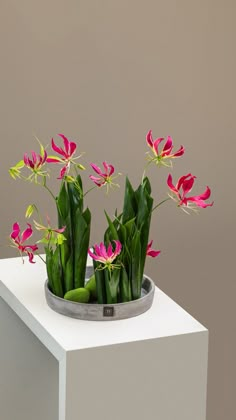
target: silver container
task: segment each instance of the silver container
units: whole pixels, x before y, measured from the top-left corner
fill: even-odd
[[[71,301],[58,297],[51,292],[48,287],[48,281],[45,282],[45,295],[47,303],[51,309],[66,316],[83,320],[102,321],[120,320],[137,316],[147,311],[152,306],[155,290],[155,284],[148,276],[144,275],[142,286],[142,297],[133,301],[122,303],[112,304],[80,303]],[[89,279],[93,272],[93,267],[87,267],[86,272],[86,279]]]

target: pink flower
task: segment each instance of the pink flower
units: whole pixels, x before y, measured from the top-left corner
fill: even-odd
[[[89,250],[91,249],[88,249],[88,254],[96,261],[98,261],[104,264],[108,267],[111,266],[112,263],[115,259],[120,253],[122,248],[120,241],[116,240],[114,240],[115,246],[115,250],[113,251],[111,242],[108,246],[107,251],[105,245],[101,242],[99,245],[97,244],[94,245],[94,253]]]
[[[37,250],[39,246],[35,245],[23,245],[23,243],[29,239],[32,235],[33,231],[31,225],[27,222],[28,228],[23,231],[21,235],[20,234],[20,227],[19,225],[16,221],[13,225],[12,230],[10,237],[14,245],[13,246],[17,248],[20,252],[20,253],[24,252],[28,255],[30,264],[31,263],[35,263],[35,261],[33,261],[34,256],[33,252]]]
[[[172,177],[170,173],[167,179],[167,183],[172,192],[176,195],[178,204],[178,206],[188,207],[194,209],[191,205],[191,203],[198,207],[205,208],[214,204],[212,203],[208,203],[204,202],[211,196],[211,189],[207,186],[204,193],[196,196],[186,197],[187,194],[191,191],[196,177],[189,173],[187,175],[180,177],[175,187],[172,182]]]
[[[61,227],[63,228],[52,228],[50,224],[50,220],[48,216],[47,217],[47,221],[48,225],[46,226],[43,225],[39,223],[34,220],[34,224],[36,229],[40,231],[44,231],[45,233],[45,235],[43,239],[37,242],[50,243],[52,243],[51,242],[56,244],[59,243],[59,244],[62,243],[66,238],[61,234],[65,231],[66,227],[66,226]]]
[[[99,187],[100,187],[106,184],[113,184],[112,181],[112,175],[114,172],[114,167],[110,164],[104,161],[103,163],[104,171],[104,172],[96,165],[92,163],[90,164],[93,169],[99,176],[99,177],[91,175],[88,177]]]
[[[178,152],[172,153],[173,145],[172,137],[168,136],[165,144],[161,152],[158,149],[159,144],[165,139],[163,138],[158,138],[154,140],[153,139],[152,134],[152,130],[151,130],[147,133],[146,140],[148,145],[151,149],[154,155],[154,157],[150,157],[150,161],[155,161],[156,164],[161,164],[167,166],[171,166],[170,164],[166,163],[166,160],[171,159],[182,156],[183,155],[185,150],[183,146],[179,147],[181,148],[177,151]]]
[[[47,157],[47,152],[44,150],[43,156],[40,155],[35,153],[34,151],[31,152],[32,156],[32,158],[31,160],[25,152],[24,156],[24,160],[25,166],[26,166],[30,169],[36,172],[43,166],[46,161]]]
[[[61,163],[65,164],[61,170],[60,173],[60,177],[57,179],[62,179],[69,168],[77,146],[74,142],[70,142],[63,134],[57,134],[63,139],[64,145],[64,149],[60,147],[59,147],[55,144],[53,138],[51,144],[52,145],[52,149],[60,155],[62,157],[52,156],[47,157],[47,162],[52,163]]]
[[[161,251],[158,251],[151,248],[152,246],[153,240],[151,240],[148,244],[146,254],[148,256],[154,257],[153,258],[158,256],[159,255]]]

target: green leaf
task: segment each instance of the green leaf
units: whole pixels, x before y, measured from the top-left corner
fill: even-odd
[[[127,302],[132,300],[131,287],[130,281],[129,280],[125,267],[122,267],[120,271],[121,271],[120,276],[120,288],[121,302]]]
[[[107,238],[109,243],[111,240],[119,240],[119,235],[118,235],[116,227],[114,226],[114,222],[112,222],[110,218],[106,212],[107,211],[104,211],[106,216],[107,221],[109,226],[108,237],[106,234],[104,239],[106,243]],[[108,243],[105,244],[108,245]]]
[[[67,292],[73,289],[73,258],[72,254],[71,254],[66,263],[65,271],[64,275],[65,287],[65,291]]]
[[[85,275],[87,258],[87,254],[89,245],[90,232],[91,218],[91,214],[88,207],[82,215],[79,207],[76,212],[74,238],[75,249],[74,250],[74,288],[84,287]]]
[[[109,287],[109,291],[111,298],[111,302],[107,302],[109,303],[113,303],[114,304],[118,302],[118,290],[120,279],[120,269],[114,269],[110,272]],[[106,272],[106,268],[104,271]]]
[[[100,263],[94,260],[93,259],[94,272],[96,281],[96,285],[98,301],[99,304],[103,304],[107,303],[106,299],[105,282],[104,274],[104,270],[97,269],[99,268]]]
[[[69,198],[67,193],[66,186],[65,182],[63,181],[61,186],[59,194],[57,198],[57,204],[59,219],[59,225],[60,229],[65,223],[64,222],[68,216],[69,214]]]
[[[53,250],[46,247],[45,246],[46,258],[46,265],[49,283],[50,288],[55,295],[60,297],[64,297],[62,283],[61,268],[60,259],[59,248],[57,248],[53,253]]]
[[[136,209],[136,205],[134,191],[132,186],[127,176],[126,178],[125,191],[124,200],[123,213],[122,217],[123,223],[124,224],[129,220],[135,217]]]
[[[140,235],[140,231],[137,230],[134,236],[131,246],[131,260],[132,258],[131,267],[132,272],[131,277],[132,275],[131,280],[132,293],[133,299],[137,299],[140,297],[141,291],[141,286],[142,282],[140,266],[141,250]]]
[[[54,288],[53,281],[52,271],[53,269],[53,251],[47,247],[45,247],[46,259],[46,268],[47,272],[48,280],[49,287],[52,292],[53,293],[55,294],[56,293]]]

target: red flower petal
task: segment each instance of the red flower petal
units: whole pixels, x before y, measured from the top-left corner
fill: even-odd
[[[104,161],[103,164],[106,174],[106,175],[110,176],[114,173],[114,169],[113,165],[109,164],[108,163]]]
[[[152,130],[151,130],[147,133],[146,138],[146,140],[148,144],[152,149],[153,146],[153,141],[152,134]]]
[[[33,232],[31,225],[28,223],[27,222],[28,228],[23,231],[21,237],[21,243],[23,243],[31,237]]]
[[[173,175],[169,174],[167,180],[167,184],[171,190],[175,193],[179,195],[179,192],[177,188],[173,185],[172,180],[172,176]]]
[[[179,178],[179,179],[176,185],[176,189],[178,190],[180,189],[182,185],[185,180],[186,179],[190,176],[192,176],[190,172],[189,174],[183,176]]]
[[[66,157],[65,153],[63,149],[58,147],[55,143],[52,137],[52,143],[51,141],[52,148],[54,151],[61,155],[65,158],[66,158]]]
[[[161,154],[163,155],[161,156],[165,156],[170,154],[172,150],[173,146],[173,142],[171,137],[169,136],[168,135],[167,140],[164,146]]]
[[[16,222],[15,222],[12,227],[12,231],[11,235],[10,235],[13,240],[15,240],[18,236],[19,238],[20,228],[20,227],[18,223]]]
[[[172,157],[178,157],[183,155],[185,151],[184,147],[182,145],[179,150],[172,155]]]

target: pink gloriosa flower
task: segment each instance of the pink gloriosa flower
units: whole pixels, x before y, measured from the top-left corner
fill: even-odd
[[[178,151],[172,154],[173,147],[173,143],[172,138],[168,136],[165,144],[161,152],[158,150],[159,144],[165,139],[163,138],[158,138],[154,140],[152,136],[152,130],[151,130],[147,133],[146,140],[148,145],[151,149],[155,157],[151,156],[150,157],[150,161],[154,161],[157,164],[159,164],[167,166],[172,166],[166,162],[169,159],[171,159],[179,157],[183,155],[185,150],[183,146],[182,145]]]
[[[66,226],[61,227],[63,228],[52,228],[51,226],[49,217],[47,215],[47,221],[48,225],[46,226],[43,225],[39,223],[34,220],[34,224],[36,229],[40,231],[44,231],[45,232],[45,236],[43,241],[40,242],[47,242],[45,241],[52,242],[50,241],[57,243],[59,238],[59,242],[60,241],[66,238],[61,234],[65,231],[66,227]],[[56,236],[56,240],[55,238]]]
[[[64,149],[56,145],[53,138],[52,139],[51,146],[52,144],[52,149],[62,157],[52,156],[48,156],[46,160],[50,163],[60,163],[64,164],[64,165],[60,172],[60,177],[57,179],[61,179],[64,177],[70,166],[70,162],[71,162],[73,157],[76,150],[76,143],[72,142],[71,142],[62,134],[57,134],[63,139],[64,145]]]
[[[107,186],[110,185],[117,185],[112,183],[112,176],[114,172],[114,166],[104,161],[103,163],[104,171],[104,172],[96,165],[92,163],[90,165],[95,172],[99,175],[99,177],[91,175],[88,177],[99,187],[100,187],[106,184]]]
[[[146,254],[148,256],[150,256],[154,258],[158,256],[159,255],[161,251],[159,250],[155,250],[151,248],[152,246],[153,240],[151,240],[148,244]]]
[[[24,245],[24,242],[28,240],[32,235],[33,231],[31,225],[27,222],[28,227],[23,231],[21,235],[20,234],[20,228],[19,223],[15,222],[12,227],[12,231],[10,235],[10,237],[14,245],[13,246],[17,248],[20,252],[22,256],[22,253],[26,253],[28,255],[30,264],[31,263],[35,263],[35,261],[33,261],[34,256],[33,252],[35,252],[38,248],[37,244],[33,245]]]
[[[88,254],[96,261],[103,263],[105,266],[109,267],[113,264],[112,263],[121,252],[122,246],[119,240],[114,240],[115,245],[115,249],[113,252],[112,245],[110,242],[106,250],[104,243],[96,244],[94,246],[94,252],[92,252],[89,248],[88,250]]]
[[[205,192],[199,195],[187,197],[186,195],[191,192],[196,176],[194,176],[190,173],[186,175],[181,177],[180,177],[175,187],[172,182],[172,177],[170,173],[167,179],[167,183],[172,192],[176,196],[177,200],[179,206],[187,207],[194,210],[194,207],[198,207],[205,208],[214,204],[212,203],[208,203],[204,202],[211,196],[211,189],[207,186]],[[194,206],[190,205],[193,203]]]
[[[24,156],[24,164],[30,169],[36,172],[43,166],[46,161],[47,157],[47,153],[45,149],[42,157],[41,155],[35,153],[34,151],[31,152],[32,156],[32,158],[31,160],[25,152]]]

